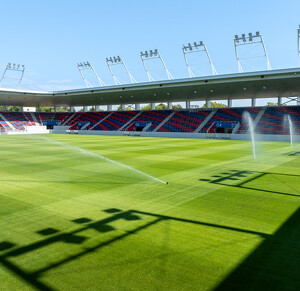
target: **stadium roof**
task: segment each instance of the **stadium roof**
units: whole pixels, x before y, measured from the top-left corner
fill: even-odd
[[[5,105],[28,106],[81,106],[148,103],[193,101],[210,100],[244,99],[255,98],[290,97],[300,97],[300,68],[293,68],[291,69],[286,69],[244,73],[230,74],[211,76],[160,81],[132,84],[112,86],[78,89],[63,91],[46,92],[6,89],[0,89],[0,104]]]

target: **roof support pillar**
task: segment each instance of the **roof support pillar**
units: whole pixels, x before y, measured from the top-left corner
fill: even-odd
[[[83,106],[83,112],[87,112],[87,106]]]
[[[167,105],[169,110],[172,109],[172,102],[168,102],[168,104]]]
[[[95,111],[98,112],[100,111],[100,106],[98,105],[95,106]]]
[[[124,111],[125,109],[125,104],[121,104],[121,110]]]
[[[155,103],[151,103],[151,110],[155,110]]]
[[[6,105],[3,105],[2,107],[2,111],[4,111],[4,113],[7,109]]]
[[[112,111],[112,105],[107,105],[107,111]]]
[[[231,108],[232,106],[232,99],[228,99],[228,107]]]
[[[256,105],[256,98],[252,98],[251,101],[251,107],[255,107]]]
[[[210,101],[208,100],[205,101],[205,106],[206,108],[210,108]]]
[[[140,110],[140,104],[135,104],[135,110]]]
[[[282,97],[278,97],[278,106],[281,106],[282,104],[282,100],[283,98]]]
[[[190,101],[186,101],[186,109],[190,109]]]

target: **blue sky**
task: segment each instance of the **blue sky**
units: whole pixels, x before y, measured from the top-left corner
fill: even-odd
[[[180,1],[176,0],[161,0],[143,1],[129,0],[125,1],[77,0],[15,0],[5,1],[1,0],[1,42],[0,71],[1,75],[8,61],[26,65],[23,88],[37,90],[53,90],[85,87],[76,66],[77,61],[89,60],[105,83],[114,84],[105,62],[107,56],[121,55],[126,63],[128,68],[137,81],[141,82],[147,80],[139,55],[139,51],[158,48],[174,78],[188,77],[181,49],[184,43],[203,40],[206,44],[218,73],[233,73],[238,71],[234,53],[233,38],[235,34],[254,32],[258,30],[263,34],[272,69],[298,67],[297,46],[297,29],[300,23],[300,1],[293,0],[281,1],[255,1],[213,0],[209,1],[195,0]]]

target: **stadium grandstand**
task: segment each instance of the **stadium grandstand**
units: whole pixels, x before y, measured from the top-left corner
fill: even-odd
[[[170,132],[177,133],[208,133],[247,134],[247,125],[243,118],[243,112],[250,112],[255,122],[257,134],[280,135],[289,135],[288,130],[284,123],[285,116],[290,115],[294,124],[295,135],[300,135],[300,106],[280,106],[278,107],[254,107],[203,109],[167,110],[122,111],[104,112],[68,112],[64,113],[60,112],[53,112],[49,113],[43,112],[2,112],[0,115],[1,133],[31,132],[29,127],[43,127],[52,130],[55,126],[59,133],[60,126],[68,133],[73,131],[84,130],[86,134],[90,131],[101,134],[101,131],[109,131],[112,135],[116,132],[121,132],[129,134],[129,132],[142,132],[146,133],[157,132],[166,133]]]

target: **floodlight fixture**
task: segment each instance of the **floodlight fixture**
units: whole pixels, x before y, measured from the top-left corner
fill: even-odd
[[[145,53],[141,52],[140,53],[141,58],[142,57],[147,58],[149,57],[148,52],[148,51],[143,52]]]
[[[268,57],[265,45],[263,39],[263,38],[259,31],[255,31],[257,32],[254,34],[250,32],[246,37],[246,34],[242,34],[241,36],[235,35],[234,40],[233,38],[234,43],[236,59],[237,60],[239,72],[243,72],[244,71],[241,64],[240,60],[244,59],[264,57],[266,61],[267,69],[267,70],[271,70],[271,66]],[[248,57],[243,57],[239,56],[238,51],[238,47],[242,45],[261,45],[263,50],[263,55],[256,55]],[[299,55],[299,59],[300,61],[300,57]]]
[[[25,70],[25,65],[22,65],[14,63],[8,63],[3,73],[2,77],[0,81],[0,85],[4,79],[10,79],[17,80],[16,88],[19,88],[23,78]],[[15,72],[16,77],[7,77],[6,75],[8,71],[12,71]]]
[[[143,53],[142,51],[140,54],[141,59],[145,70],[149,81],[155,81],[155,80],[149,71],[148,67],[146,66],[146,62],[155,59],[159,59],[162,65],[164,70],[166,73],[169,80],[174,79],[170,72],[168,70],[165,63],[158,50],[158,49],[146,51]]]
[[[83,72],[85,70],[91,70],[95,76],[99,83],[101,87],[106,86],[106,85],[100,78],[93,67],[89,61],[85,61],[87,62],[83,62],[77,63],[77,67],[84,82],[87,88],[95,87],[86,79],[86,78]]]
[[[217,75],[217,72],[212,62],[206,46],[203,41],[198,42],[200,43],[195,42],[194,41],[192,46],[191,43],[188,43],[188,45],[183,45],[183,49],[182,47],[184,57],[188,72],[190,77],[195,77],[195,74],[194,74],[188,61],[188,55],[192,53],[202,53],[204,52],[208,60],[208,62],[211,68],[212,72],[213,75]]]
[[[106,58],[106,62],[110,72],[113,78],[116,85],[120,85],[122,84],[118,79],[112,69],[112,66],[116,65],[123,66],[127,74],[128,75],[131,82],[132,83],[137,83],[137,82],[134,78],[130,73],[125,63],[121,57],[119,56],[116,56],[112,57]]]

